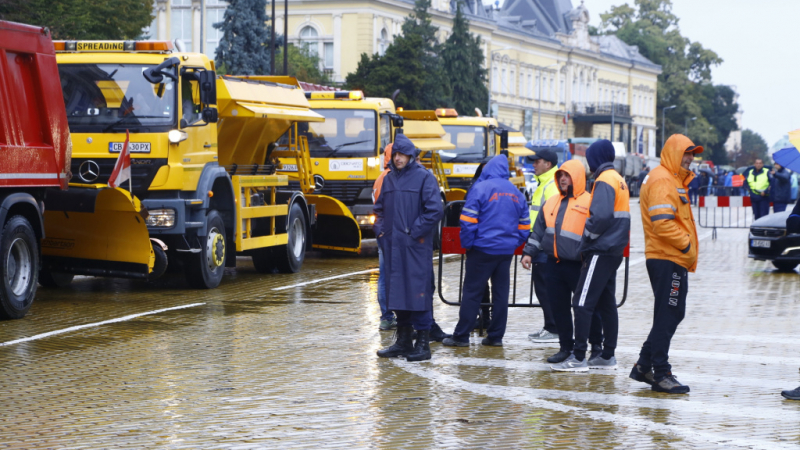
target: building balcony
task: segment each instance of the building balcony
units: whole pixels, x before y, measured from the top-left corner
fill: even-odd
[[[632,118],[629,105],[609,102],[605,103],[593,102],[587,103],[573,103],[572,107],[573,119],[576,122],[605,123],[611,123],[613,115],[614,123],[632,123]]]

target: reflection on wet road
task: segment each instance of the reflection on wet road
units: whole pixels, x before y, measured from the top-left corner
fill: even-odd
[[[698,274],[691,275],[686,317],[673,340],[671,360],[675,374],[693,390],[686,397],[658,394],[626,377],[652,321],[652,295],[644,266],[641,228],[634,214],[628,301],[620,310],[619,370],[576,374],[552,373],[544,359],[558,349],[529,342],[525,337],[542,326],[540,310],[512,307],[504,348],[482,347],[476,334],[470,348],[447,348],[432,343],[433,360],[421,363],[377,359],[374,351],[392,342],[391,332],[378,332],[379,310],[375,299],[377,258],[309,257],[299,275],[258,274],[245,258],[215,291],[187,290],[178,277],[152,285],[133,281],[80,278],[68,289],[41,290],[30,313],[24,320],[0,322],[0,448],[320,448],[797,448],[800,444],[800,402],[783,401],[778,391],[800,385],[797,321],[800,316],[800,275],[774,272],[767,263],[747,260],[747,230],[721,230],[716,241],[703,229]],[[455,297],[459,270],[458,257],[446,262],[444,296]],[[435,315],[446,331],[452,331],[459,309],[435,301]],[[529,286],[523,278],[517,292],[527,293]]]

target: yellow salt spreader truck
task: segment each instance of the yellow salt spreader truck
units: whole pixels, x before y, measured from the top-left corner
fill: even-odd
[[[312,111],[296,80],[288,77],[250,79],[216,76],[214,64],[203,54],[181,51],[178,43],[147,41],[55,41],[61,85],[73,144],[69,191],[49,194],[45,202],[45,238],[42,242],[41,284],[59,286],[69,283],[75,274],[150,279],[160,277],[169,267],[183,272],[189,285],[196,288],[214,288],[220,284],[225,267],[236,267],[236,255],[250,255],[258,272],[297,272],[301,267],[314,223],[315,212],[301,191],[288,189],[288,176],[276,174],[277,158],[293,158],[302,175],[301,189],[312,190],[306,140],[296,135],[297,124],[325,120]],[[108,181],[128,133],[132,180],[114,189],[108,187]],[[289,144],[277,151],[276,140],[289,131]]]
[[[383,153],[386,146],[393,141],[392,124],[397,122],[394,103],[391,99],[367,97],[360,91],[306,91],[312,111],[324,117],[324,122],[311,122],[298,124],[299,135],[307,139],[308,143],[315,190],[308,198],[316,206],[317,224],[313,245],[314,249],[353,252],[359,252],[362,237],[373,237],[372,226],[374,222],[372,191],[373,184],[383,170]],[[278,172],[292,177],[298,169],[293,161],[282,159]]]

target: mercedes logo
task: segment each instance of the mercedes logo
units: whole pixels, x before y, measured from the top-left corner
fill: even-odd
[[[314,175],[315,189],[318,190],[322,190],[324,186],[325,182],[324,178],[321,176],[317,174],[318,175]]]
[[[99,165],[95,162],[91,160],[87,160],[82,163],[79,167],[78,172],[79,178],[83,181],[87,183],[91,183],[97,180],[99,176],[100,172]]]

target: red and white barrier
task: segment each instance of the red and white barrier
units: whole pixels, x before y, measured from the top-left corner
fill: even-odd
[[[700,196],[698,205],[702,208],[712,208],[735,207],[751,207],[751,201],[749,196]]]

